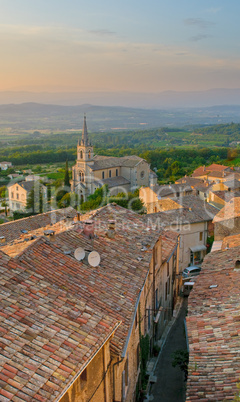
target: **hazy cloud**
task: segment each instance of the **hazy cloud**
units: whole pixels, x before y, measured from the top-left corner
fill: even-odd
[[[222,10],[222,7],[214,7],[216,8],[212,7],[210,8],[209,8],[205,11],[211,14],[215,14]]]
[[[116,32],[105,29],[95,29],[97,30],[92,30],[88,31],[89,33],[94,34],[100,36],[111,36],[116,35]]]
[[[177,56],[186,56],[190,53],[186,52],[178,52],[174,54]]]
[[[189,39],[194,42],[200,41],[211,37],[212,37],[212,35],[204,34],[199,34],[194,36],[193,36]]]
[[[205,29],[213,25],[214,25],[214,23],[210,21],[205,20],[201,18],[189,18],[184,20],[184,24],[188,26],[195,26],[201,29]]]

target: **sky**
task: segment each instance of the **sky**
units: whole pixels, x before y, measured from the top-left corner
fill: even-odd
[[[123,91],[156,93],[167,90],[176,91],[187,91],[206,90],[212,88],[240,88],[240,26],[239,22],[240,0],[140,0],[84,0],[0,0],[0,91],[38,91],[67,92],[87,91]]]

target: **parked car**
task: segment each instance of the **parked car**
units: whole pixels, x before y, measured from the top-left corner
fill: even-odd
[[[182,273],[183,279],[185,278],[189,278],[199,275],[200,271],[201,271],[201,267],[195,266],[190,266],[186,268],[185,268]]]

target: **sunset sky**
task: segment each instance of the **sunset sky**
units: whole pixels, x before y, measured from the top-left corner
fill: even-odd
[[[11,90],[44,91],[117,91],[156,92],[168,90],[186,91],[193,90],[203,90],[211,88],[240,88],[240,22],[240,0],[163,0],[105,0],[101,1],[93,0],[0,0],[0,68],[1,74],[0,91]]]

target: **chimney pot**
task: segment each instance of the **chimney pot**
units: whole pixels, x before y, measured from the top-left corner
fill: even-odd
[[[107,236],[110,238],[114,238],[115,236],[115,224],[116,224],[115,220],[108,220],[108,225]]]
[[[83,232],[87,237],[92,238],[94,237],[94,221],[90,220],[88,220],[84,222],[84,225]]]
[[[55,240],[55,231],[51,230],[45,230],[44,233],[44,237],[51,242],[54,242]]]

